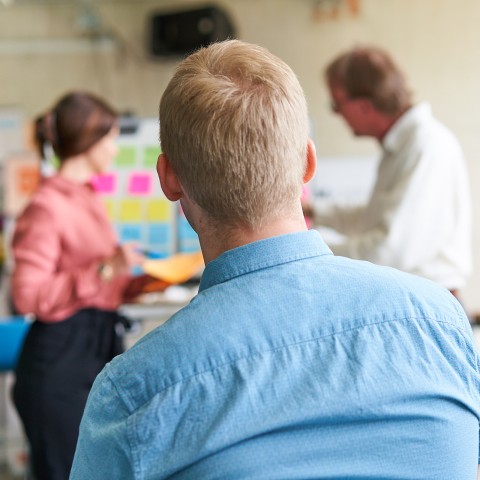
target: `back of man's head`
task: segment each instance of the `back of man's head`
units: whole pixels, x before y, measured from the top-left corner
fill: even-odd
[[[340,55],[329,64],[326,70],[326,78],[330,87],[342,87],[350,98],[366,98],[370,100],[377,110],[385,114],[393,116],[398,115],[411,106],[411,92],[407,84],[405,76],[387,52],[377,47],[357,47]]]
[[[190,197],[214,220],[230,225],[240,224],[253,228],[260,227],[273,218],[283,216],[300,197],[302,181],[306,163],[306,150],[308,139],[308,115],[305,97],[295,74],[285,63],[262,47],[230,39],[199,50],[181,62],[163,95],[160,105],[160,133],[162,149]]]

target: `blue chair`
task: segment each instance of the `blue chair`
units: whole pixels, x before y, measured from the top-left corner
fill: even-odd
[[[31,324],[28,318],[24,316],[13,316],[9,317],[0,317],[0,372],[6,372],[14,370],[21,349],[26,335]]]
[[[7,419],[7,401],[8,397],[7,390],[6,374],[14,370],[26,335],[30,327],[31,323],[30,318],[23,316],[11,316],[7,317],[0,317],[0,394],[3,398],[0,398],[0,404],[3,408],[0,412],[0,446],[4,450],[3,458],[6,459],[7,445],[7,437],[6,433]],[[26,471],[23,478],[27,478],[28,472]]]

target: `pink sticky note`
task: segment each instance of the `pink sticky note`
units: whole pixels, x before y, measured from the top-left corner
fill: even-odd
[[[92,178],[91,182],[94,188],[98,193],[103,194],[112,194],[115,192],[116,184],[116,176],[112,172],[108,174],[104,174],[96,176]]]
[[[128,183],[128,193],[134,195],[146,195],[150,193],[151,183],[151,173],[132,173],[129,178]]]

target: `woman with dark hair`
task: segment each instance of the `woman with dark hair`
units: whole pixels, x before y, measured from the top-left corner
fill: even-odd
[[[117,150],[116,141],[119,131],[116,112],[102,100],[88,93],[76,92],[64,96],[52,109],[36,121],[36,137],[42,157],[46,143],[50,144],[60,161],[58,173],[44,180],[28,206],[18,219],[12,243],[14,266],[12,277],[12,300],[17,311],[24,314],[31,313],[36,318],[28,334],[17,366],[13,397],[30,444],[32,465],[36,480],[68,480],[76,444],[79,426],[89,391],[96,376],[107,362],[123,351],[122,318],[115,312],[119,304],[141,284],[130,276],[130,268],[144,261],[133,245],[119,245],[102,203],[90,184],[92,176],[103,173],[109,168]]]

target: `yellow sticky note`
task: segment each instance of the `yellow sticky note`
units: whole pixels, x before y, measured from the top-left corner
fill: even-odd
[[[120,211],[119,220],[127,222],[140,222],[142,219],[142,204],[140,200],[134,199],[125,199],[120,202]]]
[[[147,206],[147,210],[146,217],[148,221],[156,222],[159,221],[169,221],[172,216],[172,206],[171,202],[166,199],[148,200]]]
[[[203,256],[201,252],[194,252],[196,253],[181,254],[183,253],[176,254],[166,259],[156,259],[146,260],[143,265],[143,269],[146,274],[172,284],[182,283],[190,279],[201,270],[204,265]]]
[[[103,200],[106,210],[108,218],[112,221],[114,220],[115,210],[115,204],[113,200],[104,198]]]

